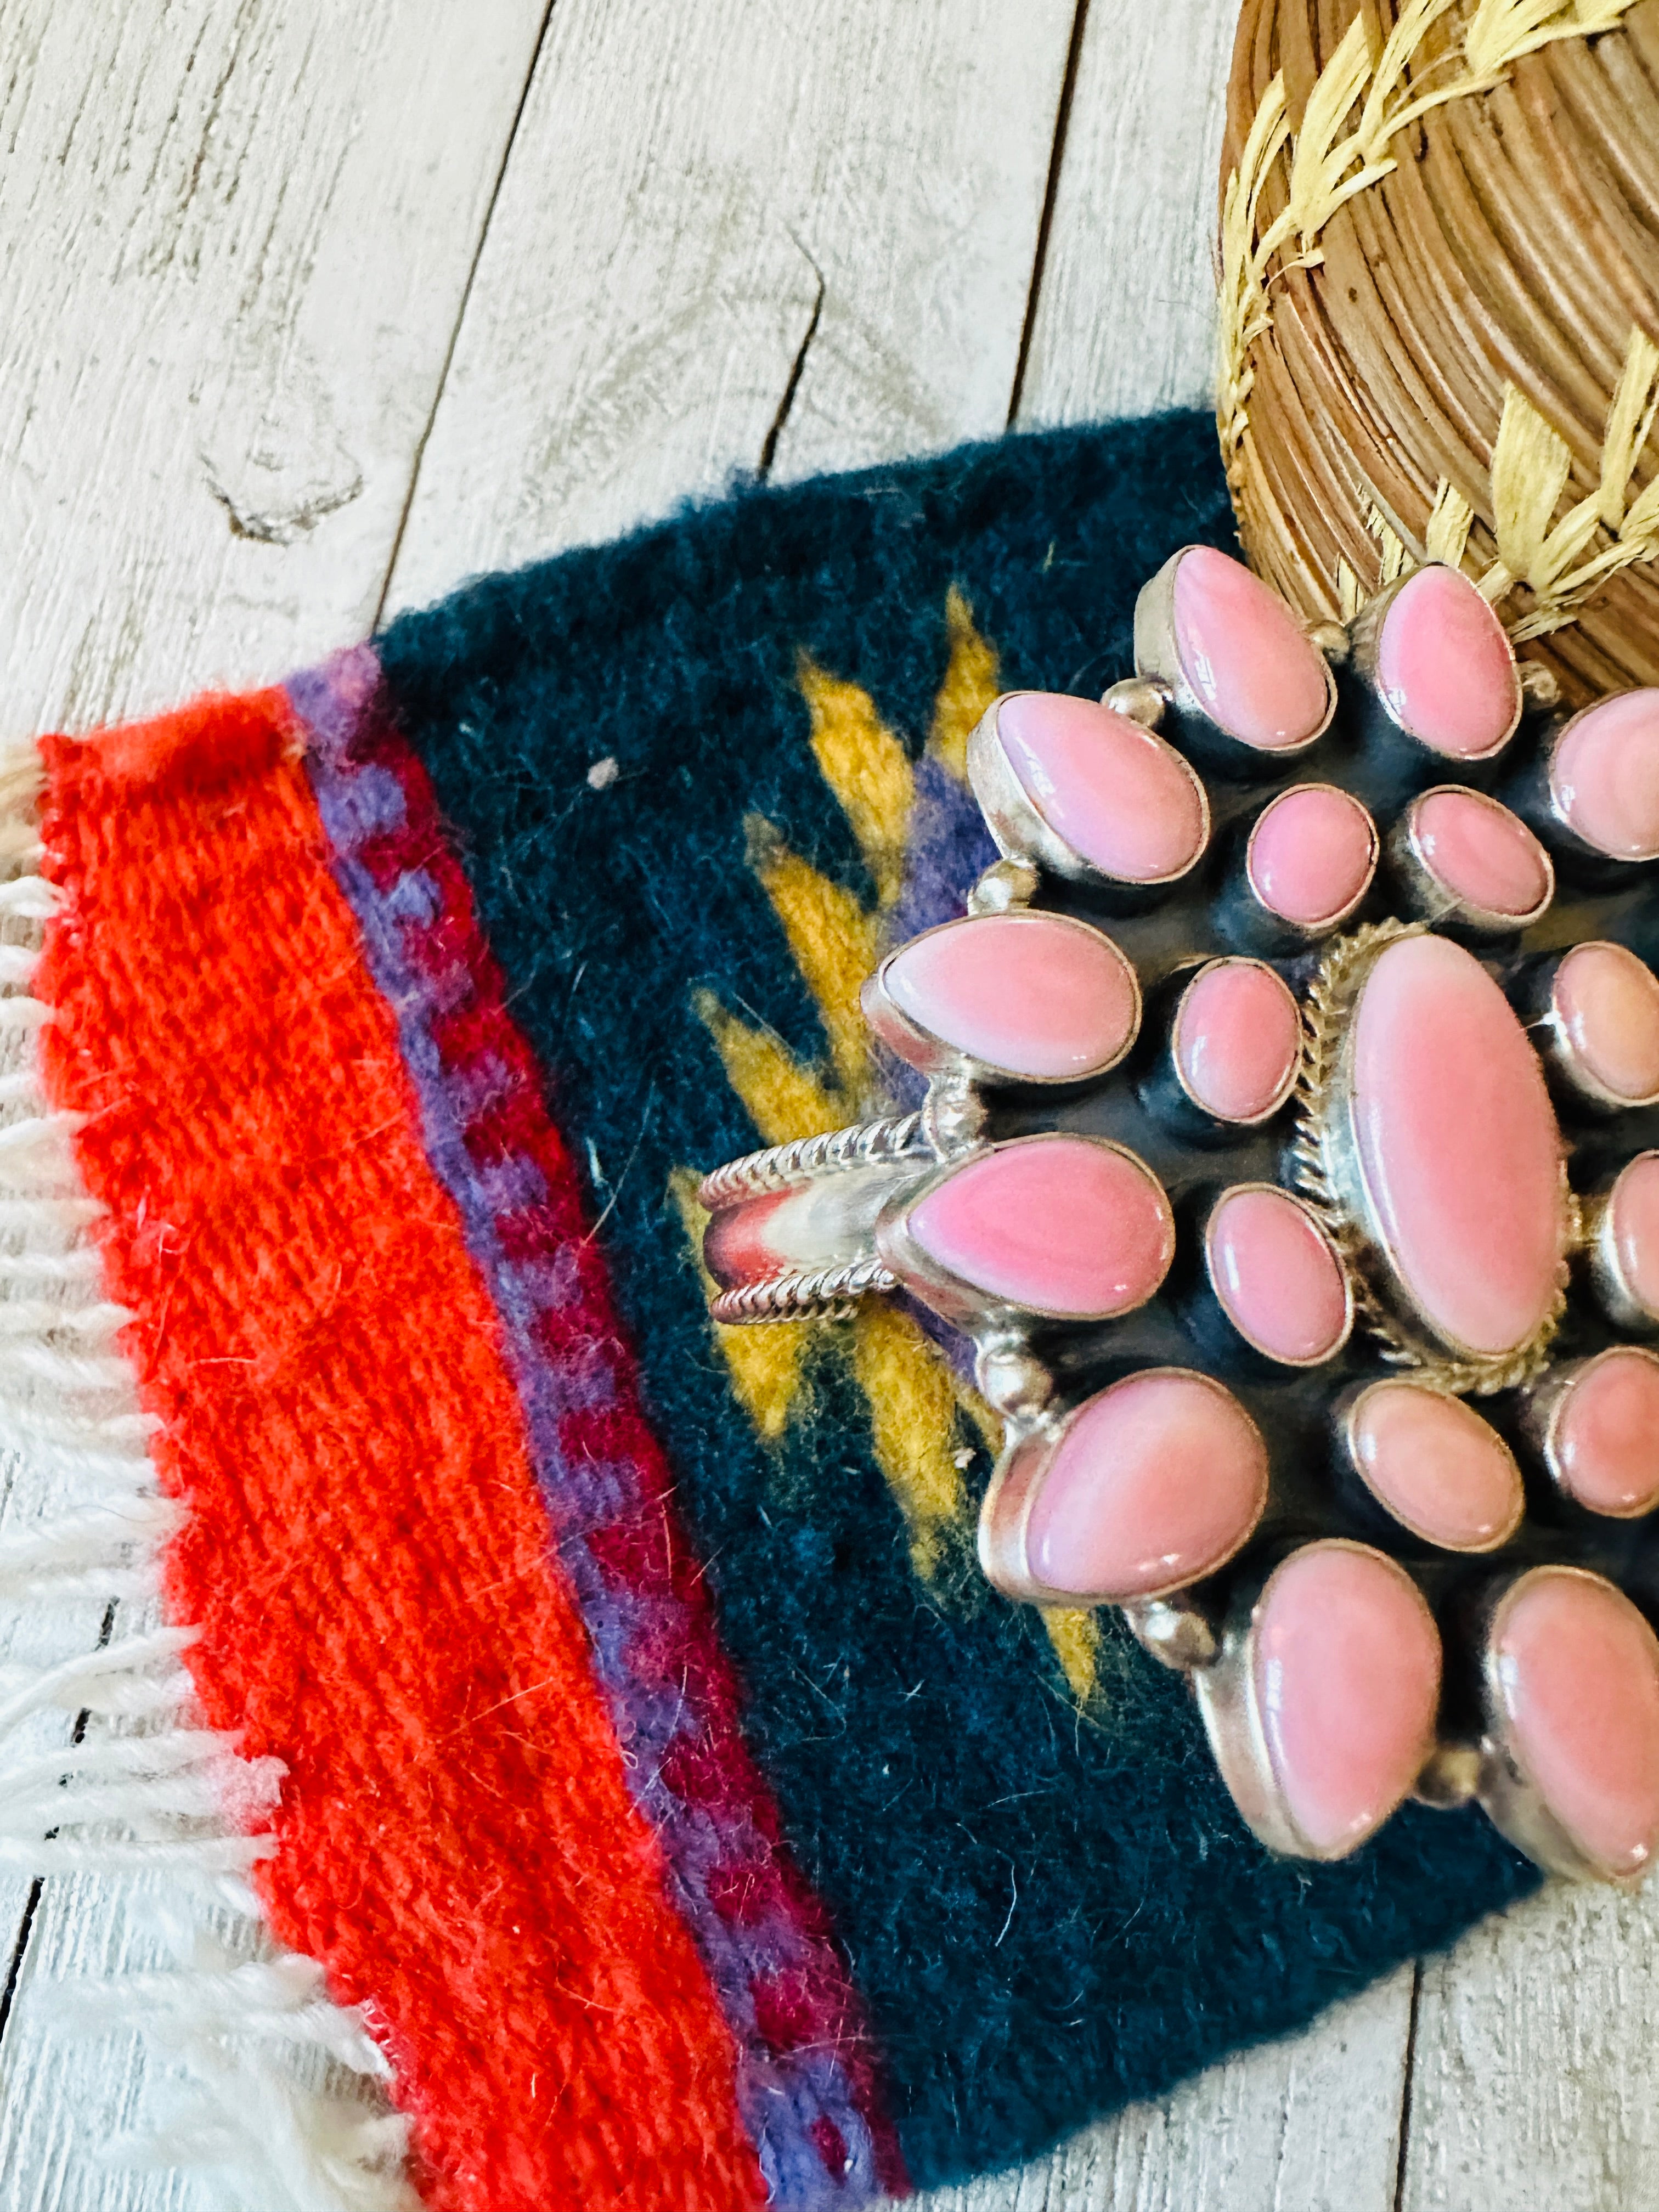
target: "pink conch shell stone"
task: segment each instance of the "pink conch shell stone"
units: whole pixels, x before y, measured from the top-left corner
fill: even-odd
[[[1137,884],[1162,882],[1186,872],[1201,854],[1207,834],[1207,809],[1201,785],[1188,764],[1164,741],[1127,717],[1097,702],[1062,694],[1015,693],[1002,700],[997,713],[997,737],[1022,790],[1045,822],[1090,866],[1111,878]]]
[[[1248,872],[1251,889],[1261,903],[1274,915],[1304,927],[1328,927],[1346,914],[1364,893],[1375,870],[1378,843],[1370,816],[1358,800],[1332,785],[1304,785],[1284,793],[1263,811],[1250,837]]]
[[[1491,1425],[1465,1402],[1418,1383],[1389,1379],[1370,1385],[1355,1403],[1349,1420],[1354,1459],[1373,1495],[1406,1528],[1449,1550],[1476,1552],[1492,1548],[1511,1534],[1524,1510],[1523,1486],[1514,1455]]]
[[[1174,1223],[1163,1187],[1140,1161],[1109,1144],[1056,1134],[1012,1142],[959,1167],[909,1210],[907,1225],[913,1243],[943,1272],[991,1297],[1046,1313],[1072,1316],[1105,1316],[1131,1310],[1154,1294],[1166,1274],[1174,1253]]]
[[[887,997],[925,1034],[993,1067],[1035,1079],[1057,1080],[1086,1076],[1114,1064],[1133,1039],[1139,1018],[1139,995],[1133,969],[1109,938],[1085,924],[1047,914],[1011,914],[970,918],[927,932],[902,948],[886,964],[883,977]]]
[[[1578,1848],[1604,1875],[1632,1876],[1649,1864],[1659,1838],[1659,1643],[1642,1614],[1623,1594],[1596,1576],[1545,1566],[1527,1576],[1500,1610],[1492,1655],[1498,1697],[1508,1722],[1510,1742],[1522,1772]]]
[[[1274,1571],[1259,1602],[1253,1634],[1255,1689],[1273,1774],[1291,1821],[1316,1854],[1335,1856],[1354,1849],[1390,1814],[1409,1791],[1431,1747],[1442,1674],[1439,1638],[1426,1604],[1405,1571],[1374,1551],[1336,1541],[1322,1541],[1297,1551]]]
[[[1623,1517],[1645,1513],[1659,1504],[1659,1358],[1639,1347],[1626,1346],[1610,1349],[1588,1361],[1563,1387],[1550,1424],[1551,1455],[1561,1489],[1592,1511]]]
[[[1242,1546],[1259,1521],[1267,1493],[1267,1458],[1261,1436],[1245,1409],[1221,1385],[1202,1376],[1178,1370],[1156,1370],[1128,1376],[1085,1402],[1066,1424],[1032,1504],[1026,1528],[1026,1559],[1032,1577],[1053,1589],[1098,1601],[1119,1601],[1170,1590],[1214,1570]]]
[[[1468,907],[1518,920],[1533,915],[1548,900],[1553,884],[1550,866],[1543,848],[1522,820],[1498,802],[1472,790],[1448,787],[1425,793],[1412,808],[1414,841],[1425,868],[1449,896]]]
[[[1610,1225],[1620,1272],[1628,1294],[1650,1316],[1659,1321],[1659,1152],[1649,1151],[1632,1158],[1620,1172],[1609,1195]]]
[[[1252,959],[1227,957],[1202,969],[1182,996],[1173,1027],[1172,1050],[1182,1082],[1195,1103],[1218,1120],[1248,1124],[1273,1112],[1288,1095],[1300,1062],[1301,1036],[1299,1009],[1285,982],[1271,969]]]
[[[1498,1356],[1522,1346],[1547,1317],[1558,1291],[1567,1242],[1559,1138],[1536,1055],[1498,988],[1468,951],[1443,939],[1424,934],[1391,943],[1366,977],[1353,1018],[1352,1130],[1376,1234],[1398,1279],[1449,1346]]]
[[[1560,1030],[1595,1089],[1621,1105],[1644,1103],[1659,1094],[1659,980],[1636,955],[1620,945],[1598,941],[1578,945],[1566,955],[1556,973],[1553,1003]]]
[[[1518,722],[1522,696],[1514,655],[1500,622],[1474,584],[1449,568],[1435,565],[1424,568],[1401,588],[1386,611],[1376,651],[1376,681],[1394,716],[1407,732],[1433,751],[1457,759],[1483,758],[1502,748]]]
[[[1332,710],[1334,691],[1323,659],[1298,628],[1286,605],[1243,565],[1211,548],[1194,547],[1181,556],[1173,584],[1174,628],[1182,673],[1207,714],[1224,733],[1257,750],[1277,750],[1306,744],[1326,726]]]
[[[1659,690],[1645,689],[1606,699],[1574,719],[1562,734],[1551,763],[1550,784],[1555,804],[1571,828],[1590,847],[1610,857],[1640,862],[1659,857]]]
[[[1223,1194],[1209,1217],[1206,1242],[1212,1282],[1223,1309],[1243,1335],[1266,1356],[1288,1364],[1311,1364],[1332,1357],[1346,1340],[1352,1317],[1341,1262],[1325,1233],[1291,1195],[1277,1188],[1248,1185]]]

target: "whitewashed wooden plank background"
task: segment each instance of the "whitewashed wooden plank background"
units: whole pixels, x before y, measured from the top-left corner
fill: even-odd
[[[266,680],[475,572],[606,535],[749,469],[788,477],[935,448],[965,436],[1205,398],[1209,385],[1213,175],[1234,0],[106,0],[96,9],[8,0],[0,15],[0,616],[6,674],[0,730],[77,727],[161,706],[205,684]],[[1629,2212],[1658,2204],[1659,1905],[1553,1891],[1415,1976],[1406,1969],[1296,2039],[1222,2065],[1158,2107],[1130,2111],[1023,2172],[935,2196],[928,2212]],[[155,2065],[125,2039],[69,2051],[43,2034],[33,1993],[58,1976],[149,1955],[126,1897],[89,1885],[51,1886],[32,1915],[22,1888],[0,1889],[0,1968],[12,1958],[0,2031],[0,2212],[198,2212],[211,2199],[198,2183],[104,2168],[92,2154],[154,2091]]]

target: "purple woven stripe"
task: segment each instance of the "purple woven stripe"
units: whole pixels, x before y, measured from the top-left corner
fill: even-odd
[[[708,1747],[730,1717],[701,1709],[695,1674],[665,1686],[636,1654],[695,1648],[701,1632],[666,1571],[624,1588],[607,1563],[605,1539],[635,1533],[662,1505],[646,1469],[626,1455],[599,1460],[567,1452],[562,1430],[572,1414],[601,1415],[619,1402],[615,1341],[547,1326],[579,1310],[584,1295],[572,1249],[538,1249],[523,1230],[552,1197],[545,1169],[526,1149],[488,1153],[469,1140],[488,1118],[497,1131],[523,1075],[486,1048],[460,1059],[440,1040],[477,993],[477,975],[467,958],[471,901],[446,895],[434,836],[410,836],[431,808],[422,772],[383,718],[377,660],[365,646],[290,681],[289,696],[311,735],[307,766],[338,882],[362,928],[368,966],[398,1021],[403,1050],[420,1103],[427,1156],[453,1200],[501,1322],[505,1352],[525,1413],[531,1455],[590,1642],[635,1803],[659,1836],[675,1895],[738,2047],[738,2103],[775,2203],[806,2212],[860,2204],[899,2180],[891,2136],[872,2112],[869,2049],[856,2039],[857,2005],[834,1947],[781,1883],[771,1883],[769,1905],[734,1918],[721,1899],[776,1855],[774,1839],[739,1789],[697,1802],[672,1786],[677,1754]],[[832,2031],[793,2044],[768,2032],[767,1995],[805,1990],[830,1995]]]

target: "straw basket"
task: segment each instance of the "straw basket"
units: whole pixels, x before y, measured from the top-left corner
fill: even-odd
[[[1221,439],[1244,541],[1254,563],[1310,617],[1348,615],[1382,584],[1425,558],[1454,562],[1480,583],[1526,655],[1553,669],[1571,699],[1659,677],[1659,0],[1243,0],[1222,169]]]

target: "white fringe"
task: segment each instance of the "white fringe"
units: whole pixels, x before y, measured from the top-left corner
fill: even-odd
[[[164,1968],[27,1987],[28,2010],[87,2033],[137,2030],[163,2072],[190,2085],[179,2108],[138,2136],[102,2148],[117,2163],[188,2170],[213,2201],[246,2212],[411,2212],[417,2203],[404,2178],[406,2126],[386,2103],[385,2063],[358,2016],[330,2001],[319,1965],[272,1946],[246,1875],[274,1847],[264,1826],[283,1780],[279,1761],[242,1758],[234,1741],[199,1725],[183,1659],[195,1632],[158,1625],[161,1554],[184,1514],[160,1492],[145,1447],[154,1425],[141,1413],[118,1334],[130,1316],[104,1298],[92,1230],[100,1210],[77,1186],[70,1141],[76,1121],[46,1107],[35,1055],[50,1012],[27,994],[55,893],[39,872],[39,760],[32,745],[0,748],[0,1613],[7,1648],[34,1654],[0,1663],[0,1873],[101,1876],[112,1903],[118,1877],[142,1875]]]

